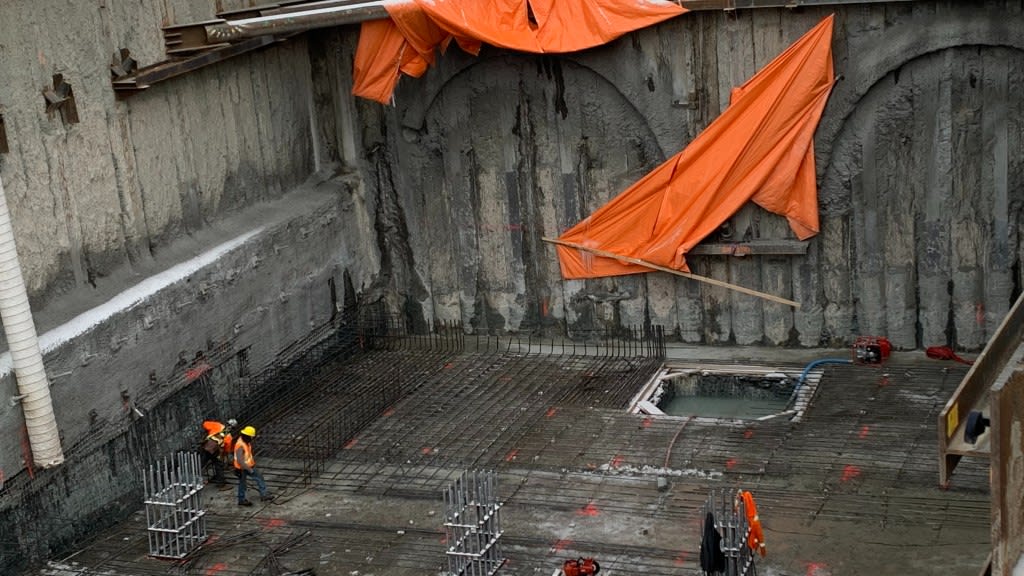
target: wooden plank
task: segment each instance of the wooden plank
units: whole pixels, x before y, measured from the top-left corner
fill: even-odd
[[[939,484],[947,487],[952,473],[963,454],[958,454],[956,450],[950,451],[951,445],[955,444],[952,440],[958,433],[962,433],[962,424],[971,410],[981,410],[985,403],[985,396],[1020,346],[1024,335],[1024,293],[1018,299],[982,352],[975,360],[972,366],[937,417],[937,427],[939,463]]]
[[[550,238],[542,238],[543,241],[562,246],[577,249],[600,256],[617,260],[623,262],[640,265],[648,268],[703,282],[717,287],[724,288],[778,303],[799,308],[800,304],[796,302],[712,278],[697,275],[673,269],[635,258],[616,254],[606,251],[588,247],[577,244]]]

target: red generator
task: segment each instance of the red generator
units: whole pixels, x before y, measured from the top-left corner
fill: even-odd
[[[592,558],[579,558],[575,560],[565,560],[562,570],[565,576],[592,576],[598,574],[600,568],[598,562]]]
[[[892,348],[891,344],[886,337],[860,336],[855,341],[853,347],[853,363],[859,364],[879,365],[889,358]]]

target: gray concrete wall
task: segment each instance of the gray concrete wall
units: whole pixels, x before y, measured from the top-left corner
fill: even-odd
[[[216,8],[239,8],[249,1],[170,0],[154,2],[44,0],[4,2],[0,6],[0,106],[11,151],[0,155],[0,168],[37,329],[42,338],[56,417],[69,463],[58,471],[26,479],[28,452],[20,407],[7,401],[18,393],[9,365],[0,358],[0,454],[0,523],[17,523],[35,514],[35,533],[1,534],[0,574],[12,563],[83,536],[94,522],[140,490],[138,471],[167,447],[157,437],[125,437],[137,409],[154,421],[146,434],[171,433],[179,439],[196,433],[197,417],[222,411],[234,389],[226,375],[204,399],[183,399],[189,412],[161,416],[164,402],[189,385],[183,374],[196,352],[229,354],[246,349],[253,371],[331,315],[330,281],[340,302],[369,287],[379,262],[372,245],[347,247],[346,233],[373,234],[359,181],[340,181],[327,172],[307,182],[314,169],[310,108],[311,75],[308,48],[303,38],[245,55],[153,87],[124,101],[115,100],[108,67],[115,49],[127,47],[143,66],[164,59],[160,24],[209,19]],[[59,72],[73,86],[80,123],[65,125],[59,115],[47,115],[41,90]],[[196,258],[234,241],[214,259],[196,266]]]
[[[164,60],[161,24],[211,19],[215,3],[203,0],[131,2],[43,0],[5,2],[0,9],[0,104],[11,152],[0,157],[0,167],[29,292],[36,307],[70,296],[77,289],[95,289],[122,266],[142,266],[174,238],[195,232],[228,212],[260,201],[275,198],[304,180],[312,170],[308,95],[311,80],[305,43],[301,39],[210,67],[120,102],[115,99],[108,67],[116,50],[127,47],[142,66]],[[58,114],[47,114],[42,91],[56,73],[61,73],[73,88],[80,123],[65,125]],[[216,3],[226,9],[247,5],[243,0]]]
[[[353,153],[344,151],[341,124],[356,122],[355,163],[366,177],[367,188],[390,209],[381,213],[394,300],[422,319],[460,320],[478,330],[512,331],[544,326],[577,328],[650,322],[665,324],[684,342],[817,346],[847,344],[859,334],[885,335],[901,350],[946,344],[980,350],[1019,290],[1021,241],[1018,231],[1024,190],[1021,164],[1023,101],[1015,96],[1024,77],[1024,16],[1019,3],[993,0],[986,2],[930,2],[837,6],[834,50],[838,82],[816,137],[822,232],[809,242],[807,256],[691,257],[693,272],[795,299],[803,306],[798,310],[660,273],[579,282],[561,280],[553,249],[539,239],[557,236],[681,148],[722,111],[730,92],[826,15],[831,9],[769,10],[689,14],[581,54],[539,57],[487,49],[477,59],[452,49],[421,79],[402,78],[392,107],[348,100],[348,69],[354,47],[354,29],[318,33],[313,69],[330,74],[336,93],[317,97],[321,146],[336,159],[353,162]],[[792,238],[784,219],[749,205],[731,219],[734,240]]]

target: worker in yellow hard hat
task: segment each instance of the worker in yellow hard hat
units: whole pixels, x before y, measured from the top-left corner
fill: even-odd
[[[263,501],[273,500],[273,496],[269,495],[264,478],[256,468],[252,450],[253,441],[256,435],[256,429],[250,425],[242,428],[234,444],[234,466],[238,482],[237,496],[239,506],[252,506],[251,502],[246,499],[246,489],[247,479],[251,477],[255,480],[257,488]]]

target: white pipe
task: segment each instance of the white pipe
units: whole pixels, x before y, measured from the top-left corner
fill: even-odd
[[[8,344],[19,392],[34,464],[46,468],[58,465],[64,461],[47,378],[15,244],[15,240],[2,182],[0,178],[0,316]]]

